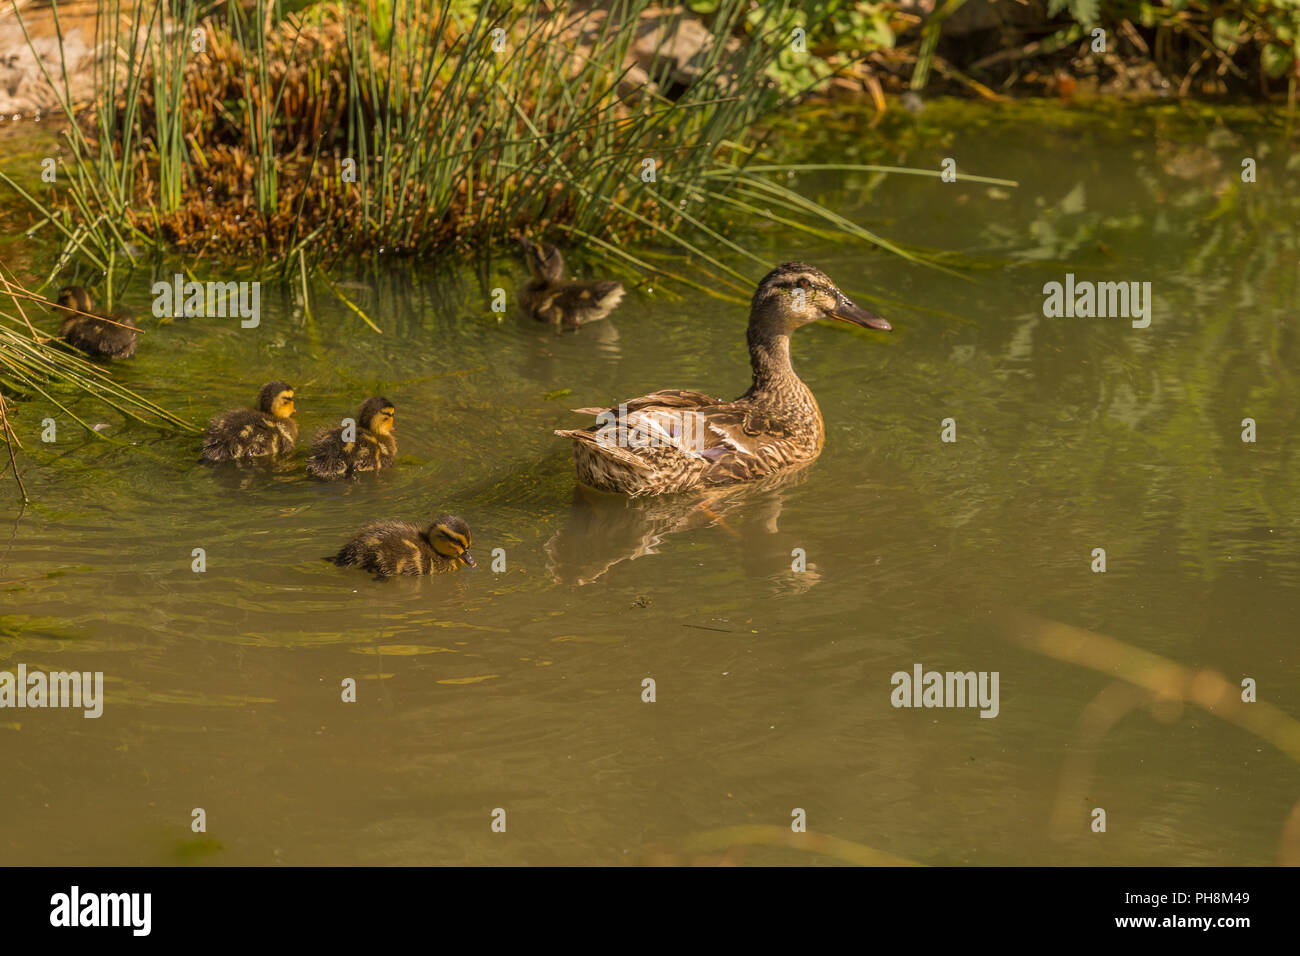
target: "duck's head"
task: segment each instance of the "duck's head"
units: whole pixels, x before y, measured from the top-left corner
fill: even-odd
[[[259,394],[258,408],[264,413],[277,418],[290,418],[296,413],[293,388],[282,381],[273,381],[263,386]]]
[[[373,397],[366,400],[359,411],[357,420],[364,427],[374,434],[382,436],[390,434],[395,430],[395,407],[388,399],[380,397]]]
[[[476,563],[468,551],[471,541],[470,529],[462,518],[452,515],[443,515],[436,518],[428,530],[427,535],[431,545],[437,553],[445,557],[457,559],[472,568],[476,567]]]
[[[562,279],[564,271],[564,262],[560,252],[556,246],[549,244],[535,244],[526,239],[521,238],[520,242],[530,274],[535,279],[550,282],[557,282]]]
[[[853,302],[819,269],[801,262],[786,262],[777,266],[762,279],[752,300],[751,324],[760,323],[775,330],[787,333],[805,324],[827,318],[836,319],[867,328],[888,331],[893,328],[888,321],[862,308]]]
[[[58,306],[61,311],[67,311],[71,314],[82,313],[91,313],[93,308],[93,300],[90,294],[84,287],[77,285],[64,288],[59,292],[57,300]]]

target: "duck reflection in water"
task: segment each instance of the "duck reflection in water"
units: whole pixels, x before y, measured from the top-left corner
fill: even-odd
[[[579,586],[592,583],[620,563],[656,553],[671,536],[713,527],[734,540],[735,561],[749,579],[768,579],[776,592],[806,591],[820,580],[816,565],[808,563],[803,571],[793,571],[791,549],[772,537],[781,531],[779,523],[788,489],[805,481],[810,471],[800,468],[757,481],[674,495],[632,498],[576,485],[572,507],[565,523],[545,544],[548,571],[557,582]]]

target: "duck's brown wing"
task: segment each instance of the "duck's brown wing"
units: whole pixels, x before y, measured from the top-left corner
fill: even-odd
[[[758,409],[745,399],[725,403],[703,393],[666,390],[623,402],[618,408],[579,410],[597,416],[597,425],[583,429],[557,431],[558,435],[576,440],[579,476],[596,487],[637,495],[677,491],[701,485],[722,485],[762,478],[809,457],[798,439],[798,428],[767,410]]]
[[[736,460],[756,454],[756,429],[761,423],[754,421],[752,411],[747,405],[721,401],[704,393],[681,390],[663,390],[620,403],[619,407],[575,409],[580,413],[597,415],[598,424],[587,429],[556,432],[566,437],[578,437],[579,432],[588,441],[601,447],[605,453],[626,463],[657,468],[668,458],[680,455],[713,463]]]
[[[709,484],[726,484],[757,479],[774,473],[807,456],[800,453],[795,440],[798,430],[793,424],[771,413],[743,403],[732,403],[707,413],[708,426],[718,439],[702,452],[710,463],[703,473],[703,480]]]
[[[698,391],[675,389],[664,389],[639,397],[626,400],[618,405],[606,407],[593,407],[574,409],[574,413],[598,415],[604,412],[619,412],[620,406],[626,408],[629,412],[654,407],[660,407],[673,409],[698,408],[728,404],[715,397]]]

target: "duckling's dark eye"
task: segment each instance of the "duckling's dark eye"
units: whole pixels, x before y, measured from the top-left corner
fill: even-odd
[[[806,277],[801,277],[798,281],[799,288],[806,291],[810,288],[810,283]]]

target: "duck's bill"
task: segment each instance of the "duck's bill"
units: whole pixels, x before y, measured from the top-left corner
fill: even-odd
[[[477,568],[477,563],[468,551],[463,551],[460,556],[461,560],[468,566],[471,568]]]
[[[843,302],[827,312],[831,317],[840,320],[863,327],[884,331],[892,331],[892,325],[885,319],[850,302]]]

